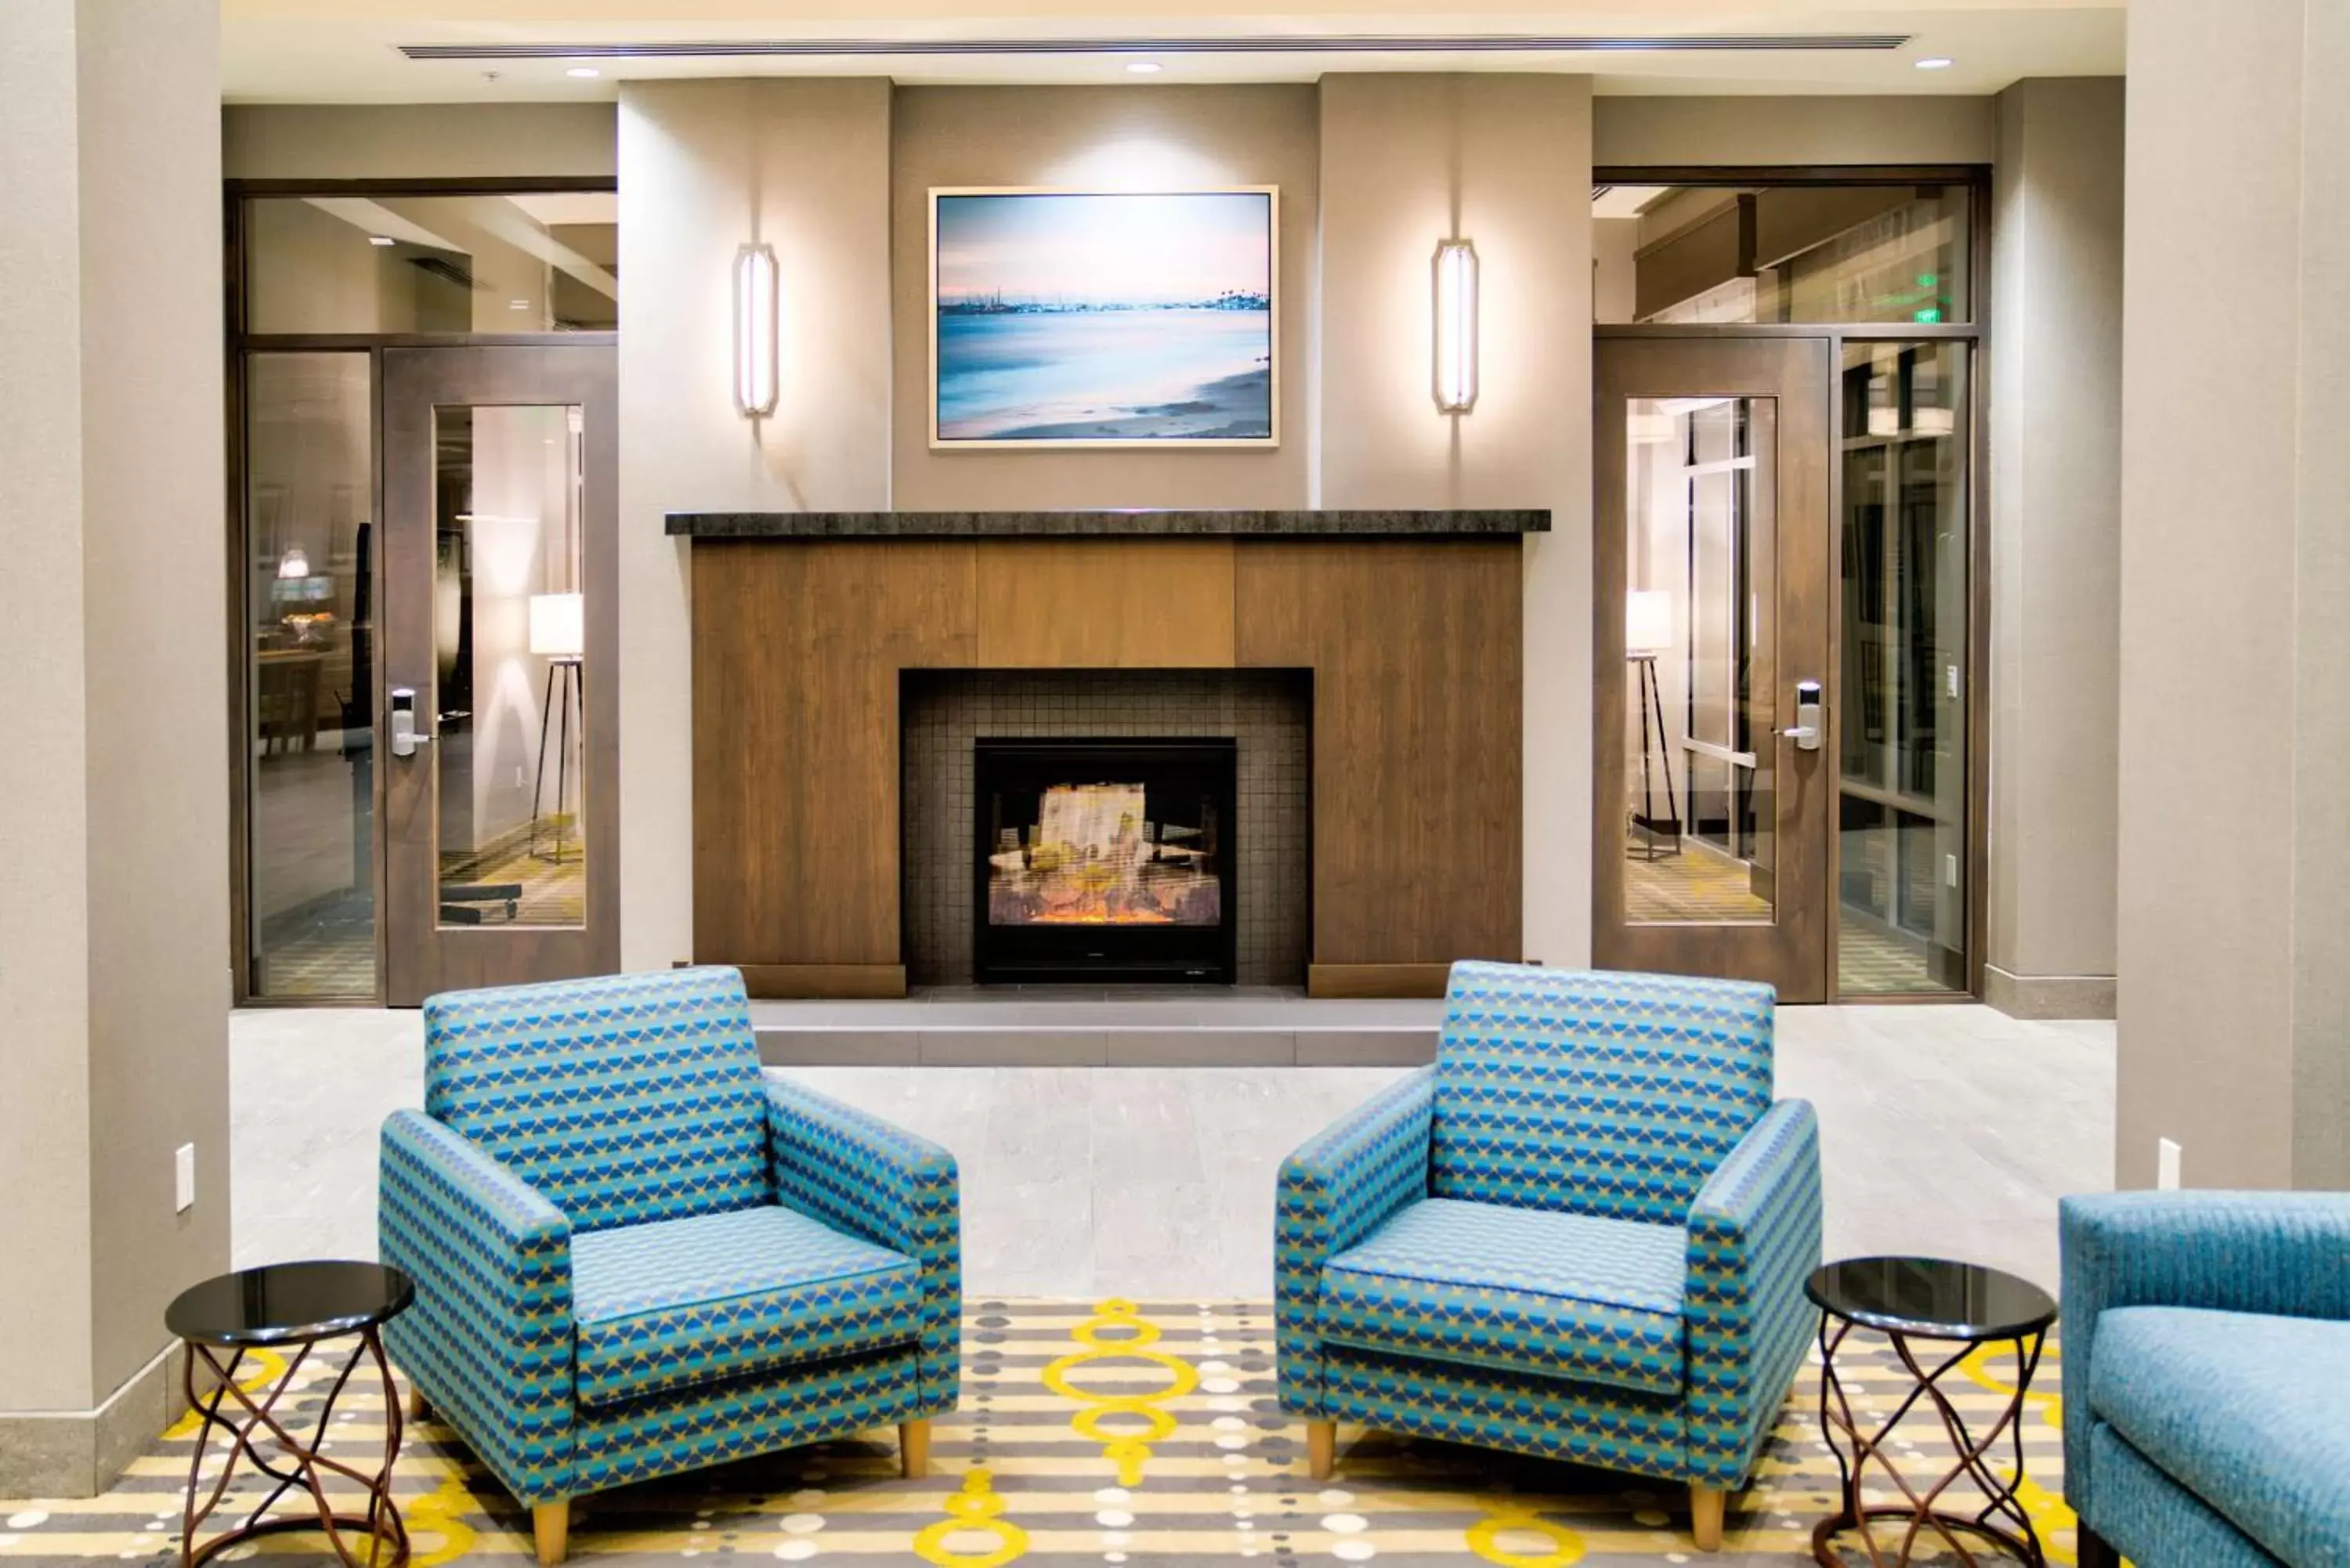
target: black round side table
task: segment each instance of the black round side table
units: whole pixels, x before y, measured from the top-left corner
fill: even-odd
[[[1842,1480],[1841,1511],[1814,1527],[1812,1555],[1824,1568],[1846,1568],[1832,1542],[1842,1531],[1856,1529],[1872,1565],[1908,1564],[1920,1535],[1929,1532],[1946,1542],[1967,1568],[1979,1563],[1960,1537],[1970,1534],[2002,1546],[2033,1568],[2046,1568],[2043,1549],[2029,1515],[2015,1495],[2024,1475],[2020,1413],[2058,1308],[2047,1293],[2021,1278],[1990,1268],[1936,1259],[1875,1256],[1830,1263],[1810,1276],[1805,1293],[1820,1310],[1822,1437],[1835,1453]],[[1856,1326],[1886,1334],[1915,1386],[1875,1431],[1863,1433],[1836,1369],[1835,1352]],[[2015,1392],[2004,1410],[1980,1437],[1972,1435],[1939,1380],[1985,1344],[2012,1344],[2017,1364]],[[1899,1422],[1922,1398],[1938,1413],[1958,1458],[1949,1471],[1919,1491],[1884,1449]],[[1862,1480],[1872,1460],[1908,1501],[1906,1504],[1865,1505]],[[1979,1512],[1969,1514],[1940,1506],[1950,1488],[1970,1479],[1988,1501]],[[2014,1478],[2002,1480],[1986,1459],[2004,1435],[2013,1442]],[[1876,1521],[1903,1521],[1897,1556],[1881,1552],[1870,1525]],[[1919,1340],[1936,1345],[1930,1370],[1915,1349]]]
[[[182,1568],[194,1568],[229,1547],[261,1535],[289,1531],[321,1531],[348,1568],[403,1568],[411,1552],[406,1530],[392,1499],[390,1481],[402,1432],[401,1408],[380,1339],[380,1326],[411,1304],[415,1292],[408,1276],[395,1269],[360,1262],[306,1262],[248,1270],[211,1279],[180,1294],[165,1314],[168,1330],[187,1343],[187,1399],[203,1419],[192,1461],[182,1536]],[[335,1402],[364,1360],[371,1360],[382,1383],[385,1430],[382,1467],[371,1474],[324,1454]],[[355,1335],[359,1339],[305,1436],[291,1431],[274,1409],[307,1358],[323,1342]],[[198,1547],[197,1532],[228,1491],[240,1455],[277,1484],[243,1522]],[[276,1384],[258,1401],[235,1381],[247,1354],[264,1348],[293,1351]],[[357,1482],[368,1490],[365,1513],[335,1512],[324,1489],[328,1472]],[[226,1459],[207,1496],[199,1499],[205,1452],[215,1427],[226,1435]],[[269,1511],[286,1492],[298,1487],[313,1508],[306,1512],[270,1519]],[[199,1357],[218,1381],[207,1398],[199,1397],[197,1372]],[[363,1557],[344,1539],[347,1532],[368,1538]],[[278,1452],[266,1458],[256,1438],[265,1434]],[[243,1410],[240,1417],[221,1413],[230,1400]],[[216,1350],[232,1352],[224,1364]]]

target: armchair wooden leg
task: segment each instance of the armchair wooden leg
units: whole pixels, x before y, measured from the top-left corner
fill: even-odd
[[[1336,1421],[1308,1419],[1305,1424],[1307,1441],[1309,1477],[1317,1480],[1329,1479],[1335,1467],[1336,1441]]]
[[[928,1473],[931,1422],[924,1418],[900,1423],[899,1428],[902,1477],[908,1480],[921,1479]]]
[[[421,1421],[431,1418],[432,1412],[430,1405],[417,1385],[411,1381],[408,1386],[404,1400],[405,1415],[410,1421]]]
[[[1722,1543],[1727,1493],[1723,1490],[1693,1484],[1690,1488],[1691,1532],[1695,1543],[1700,1550],[1710,1552],[1720,1551]]]
[[[532,1509],[537,1561],[542,1568],[557,1568],[566,1561],[571,1501],[565,1501],[534,1505]]]
[[[2076,1555],[2079,1568],[2121,1568],[2122,1559],[2116,1549],[2085,1525],[2078,1525],[2076,1529]]]

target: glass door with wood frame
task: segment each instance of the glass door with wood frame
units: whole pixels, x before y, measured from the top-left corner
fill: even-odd
[[[618,967],[614,632],[615,380],[609,347],[393,348],[383,350],[384,601],[383,606],[386,993],[392,1005],[411,1005],[437,990],[598,972]]]
[[[1786,1002],[1824,1001],[1829,993],[1829,806],[1834,792],[1829,708],[1831,341],[1825,337],[1747,339],[1603,335],[1596,347],[1595,961],[1602,966],[1768,981]]]

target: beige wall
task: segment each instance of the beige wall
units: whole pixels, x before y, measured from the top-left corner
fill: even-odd
[[[0,641],[10,674],[0,685],[0,1322],[20,1344],[41,1348],[0,1364],[0,1412],[88,1409],[93,1403],[90,1131],[87,753],[84,630],[78,139],[73,0],[23,0],[0,14],[0,174],[11,219],[0,244]]]
[[[1856,164],[1987,164],[1993,161],[1997,144],[1997,113],[1993,99],[1964,96],[1877,97],[1635,96],[1598,98],[1593,109],[1593,163],[1600,167],[1742,165],[1787,166]]]
[[[897,91],[893,161],[895,336],[894,504],[902,510],[1159,506],[1284,507],[1309,504],[1312,440],[1306,413],[1314,369],[1309,339],[1315,311],[1315,90],[1310,86],[910,88]],[[1228,451],[934,452],[929,447],[929,189],[957,184],[1202,189],[1243,184],[1280,187],[1280,444],[1276,449]]]
[[[2012,1012],[2033,1016],[2111,1016],[2113,1002],[2118,725],[2124,91],[2118,78],[2020,82],[2000,97],[2001,146],[1994,183],[1991,375],[1991,805],[1988,998]]]
[[[2350,176],[2337,80],[2350,66],[2350,20],[2333,0],[2139,0],[2132,5],[2128,61],[2121,610],[2118,1180],[2150,1185],[2159,1136],[2182,1143],[2184,1180],[2194,1187],[2350,1187],[2350,815],[2340,808],[2350,763],[2350,556],[2340,501],[2350,477],[2336,424],[2350,352],[2350,300],[2342,268]]]
[[[1321,504],[1326,506],[1550,506],[1555,531],[1526,543],[1523,954],[1558,964],[1586,961],[1590,938],[1590,336],[1592,273],[1588,79],[1558,76],[1331,75],[1322,84]],[[1480,255],[1480,398],[1471,414],[1448,419],[1432,403],[1431,265],[1437,242],[1456,234],[1472,240]]]
[[[620,356],[621,783],[622,961],[628,969],[657,968],[691,954],[691,747],[687,545],[660,533],[666,510],[881,509],[890,504],[889,84],[879,79],[635,84],[623,88],[619,129],[621,276],[625,281]],[[775,246],[780,273],[782,362],[777,411],[763,421],[743,419],[733,404],[733,267],[738,246],[756,239]]]
[[[276,179],[611,177],[616,171],[615,106],[608,103],[538,104],[293,105],[229,106],[220,110],[224,173],[233,179]]]
[[[26,1347],[0,1369],[0,1489],[40,1480],[78,1490],[99,1482],[164,1419],[156,1368],[170,1298],[228,1262],[226,712],[219,499],[222,493],[217,7],[187,0],[22,0],[0,19],[0,140],[12,224],[0,248],[0,285],[12,303],[0,336],[0,636],[11,678],[0,691],[0,797],[9,802],[0,829],[0,1104],[8,1107],[0,1158],[0,1318]],[[198,1147],[198,1203],[185,1214],[173,1208],[173,1149],[190,1142]],[[140,1397],[115,1403],[112,1429],[93,1412],[135,1380]],[[156,235],[172,235],[171,262],[160,262]]]

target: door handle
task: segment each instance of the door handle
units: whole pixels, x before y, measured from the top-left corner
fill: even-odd
[[[1795,724],[1780,731],[1782,735],[1794,741],[1798,751],[1815,752],[1821,748],[1824,732],[1823,689],[1819,681],[1803,680],[1796,684]]]
[[[412,688],[398,687],[390,691],[390,745],[394,757],[406,758],[413,755],[419,746],[430,742],[434,737],[429,732],[420,732],[417,728],[416,693]]]

